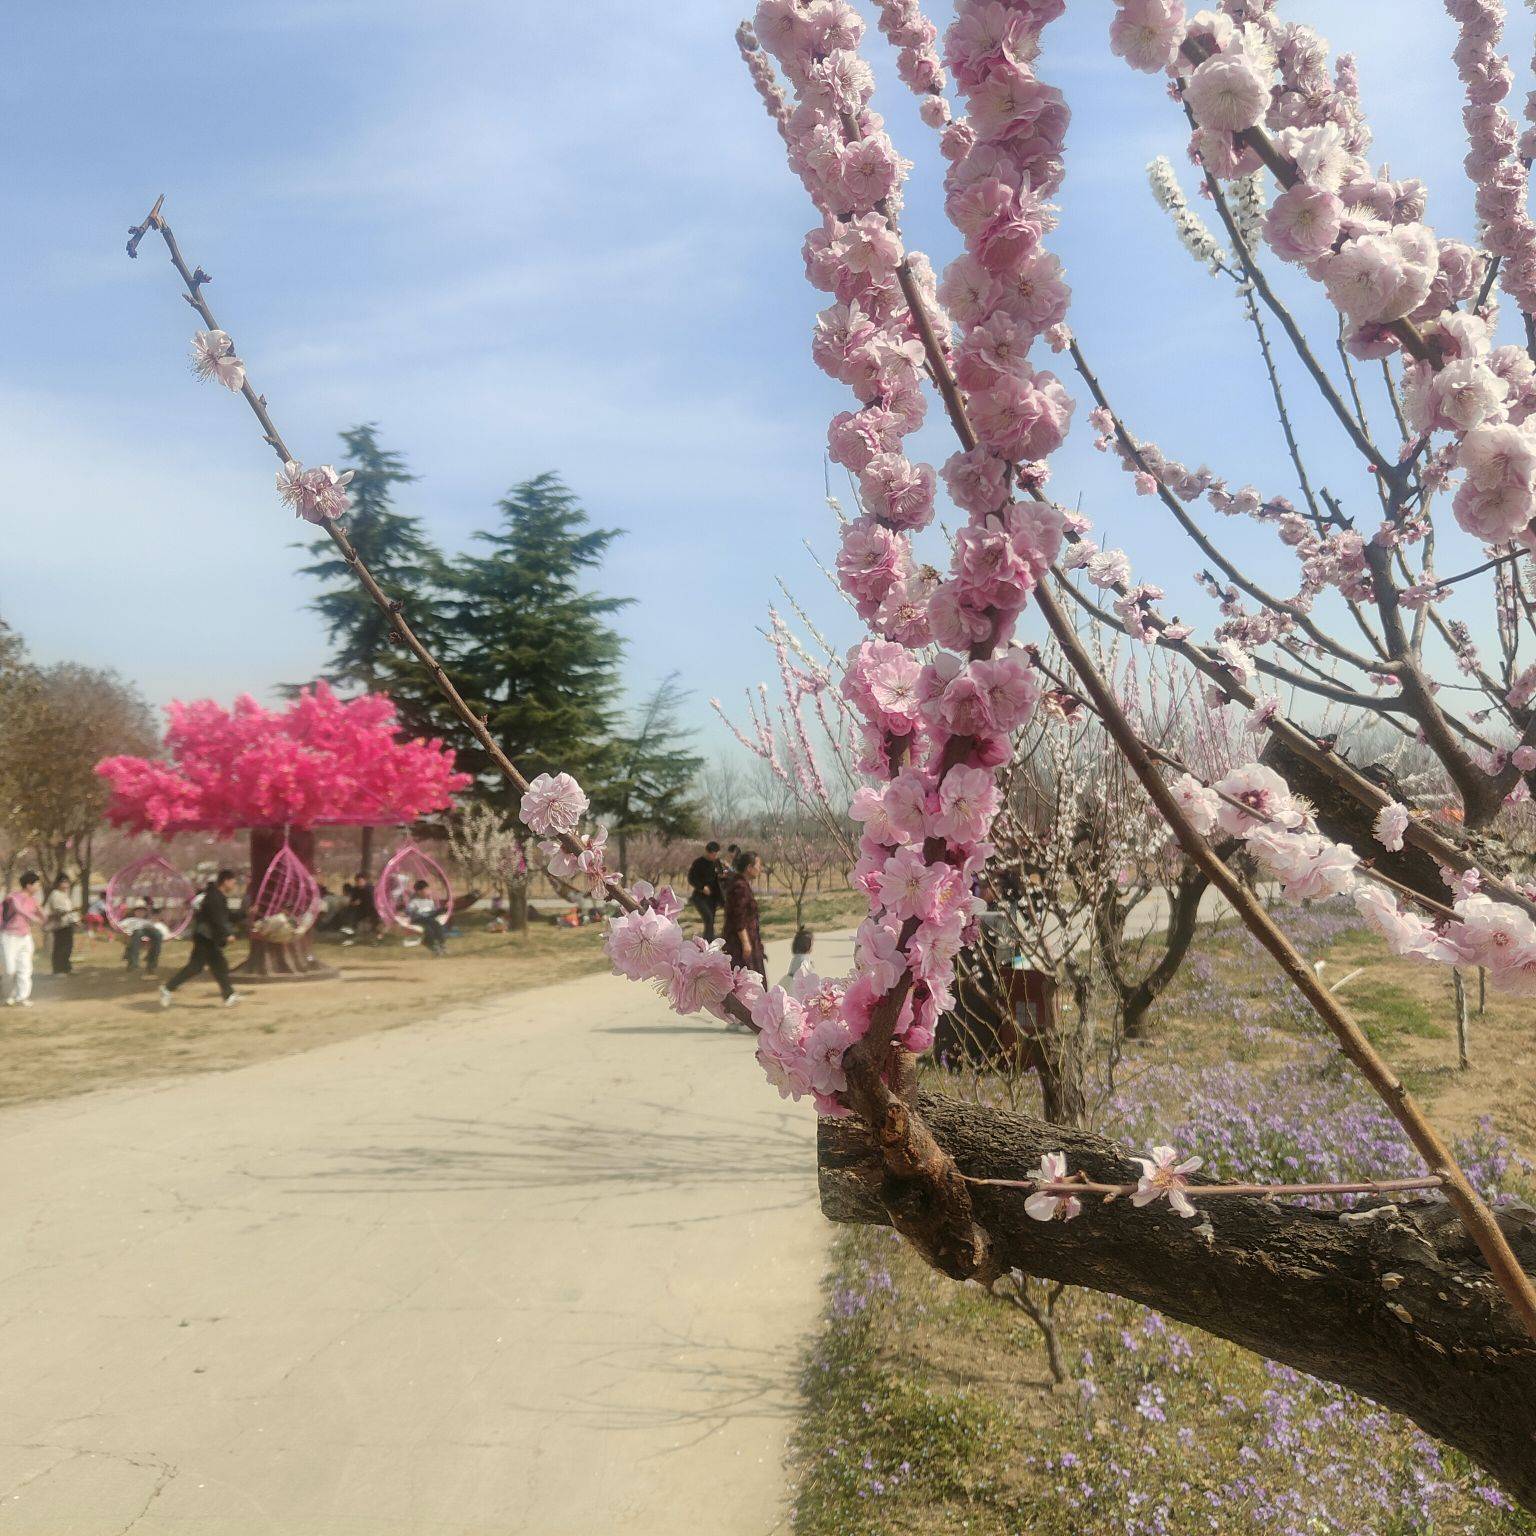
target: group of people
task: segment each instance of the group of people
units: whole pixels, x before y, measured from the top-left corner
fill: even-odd
[[[51,946],[51,970],[55,976],[72,974],[75,934],[81,926],[105,926],[105,900],[95,903],[83,919],[69,876],[60,874],[44,897],[41,878],[35,871],[26,870],[0,902],[0,986],[5,1006],[32,1007],[34,961],[38,938],[46,936]],[[159,1005],[169,1007],[178,988],[206,970],[217,984],[226,1007],[239,1001],[223,950],[238,928],[230,904],[241,878],[236,870],[222,868],[192,900],[191,952],[185,964],[159,988]],[[150,899],[141,900],[115,924],[124,937],[124,966],[154,976],[171,931]],[[446,954],[448,910],[433,896],[428,880],[418,878],[400,900],[401,918],[413,936],[405,940],[406,946],[425,945],[434,957]],[[376,939],[384,928],[376,908],[373,883],[362,873],[343,887],[343,899],[324,926],[337,927],[349,944],[364,927],[371,927]],[[101,922],[91,924],[99,906]]]
[[[716,916],[720,913],[722,945],[736,967],[756,971],[766,981],[766,962],[755,883],[763,871],[758,853],[730,844],[722,858],[720,844],[711,839],[690,866],[687,875],[690,892],[690,903],[701,919],[704,941],[712,944],[716,935]]]

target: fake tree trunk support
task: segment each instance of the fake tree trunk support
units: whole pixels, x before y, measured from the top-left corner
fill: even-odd
[[[989,1235],[997,1267],[1131,1298],[1177,1319],[1354,1391],[1407,1416],[1490,1471],[1528,1508],[1536,1509],[1536,1344],[1506,1302],[1448,1203],[1409,1200],[1351,1211],[1316,1211],[1256,1197],[1232,1196],[1202,1206],[1199,1220],[1085,1196],[1083,1215],[1071,1222],[1036,1222],[1023,1209],[1028,1190],[969,1184],[976,1220]],[[923,1094],[919,1111],[940,1146],[969,1178],[1023,1178],[1046,1151],[1063,1150],[1069,1166],[1095,1181],[1124,1181],[1130,1167],[1126,1154],[1102,1137],[999,1109]],[[856,1118],[819,1122],[818,1159],[822,1211],[835,1222],[891,1225],[883,1198],[888,1178],[871,1131]],[[1527,1272],[1536,1272],[1536,1214],[1523,1206],[1501,1211],[1499,1221]]]
[[[332,979],[339,974],[336,969],[319,961],[314,954],[313,926],[287,942],[275,942],[251,935],[247,957],[233,972],[242,985]],[[247,909],[269,866],[285,845],[285,836],[281,829],[253,828],[250,834],[250,881],[246,896]],[[315,864],[315,832],[299,828],[288,833],[286,843],[311,872]]]

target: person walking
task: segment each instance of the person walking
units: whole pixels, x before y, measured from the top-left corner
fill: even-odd
[[[52,935],[51,962],[51,975],[67,975],[72,973],[72,954],[75,930],[80,921],[80,911],[71,894],[71,881],[67,875],[59,874],[44,904],[46,927]]]
[[[186,963],[160,990],[159,1003],[162,1008],[170,1007],[173,994],[183,984],[208,968],[220,989],[224,1006],[231,1006],[240,1001],[240,995],[234,991],[223,949],[234,930],[228,900],[238,878],[234,870],[222,869],[194,900],[191,955]]]
[[[689,866],[687,877],[691,892],[690,903],[699,914],[703,928],[703,938],[707,944],[714,941],[716,914],[722,904],[720,844],[713,840],[706,843],[704,850]]]
[[[736,855],[734,877],[726,888],[724,910],[724,948],[735,966],[756,971],[766,984],[766,961],[760,927],[760,915],[753,882],[761,873],[761,861],[755,852],[746,849]]]
[[[31,1007],[34,948],[33,927],[43,928],[44,916],[37,898],[41,878],[35,871],[27,870],[22,874],[16,888],[0,902],[0,960],[7,989],[4,1006]]]

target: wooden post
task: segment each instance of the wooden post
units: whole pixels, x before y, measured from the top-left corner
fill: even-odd
[[[1458,1057],[1458,1069],[1467,1070],[1470,1065],[1468,1041],[1468,1007],[1466,989],[1462,972],[1458,967],[1452,969],[1456,1011],[1456,1034]]]

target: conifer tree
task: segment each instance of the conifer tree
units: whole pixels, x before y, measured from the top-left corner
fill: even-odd
[[[596,799],[596,808],[611,817],[611,833],[617,848],[617,868],[628,873],[628,838],[633,832],[648,831],[666,839],[692,836],[698,829],[696,781],[704,759],[685,749],[692,734],[682,727],[677,714],[686,695],[673,672],[636,710],[630,728],[615,735],[613,776]]]

